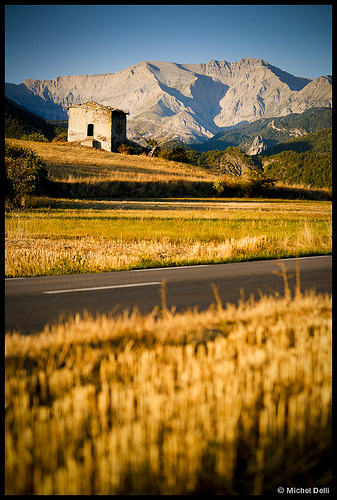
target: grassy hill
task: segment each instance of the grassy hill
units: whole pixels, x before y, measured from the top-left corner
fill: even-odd
[[[32,150],[47,163],[52,178],[57,181],[65,181],[71,183],[78,181],[98,182],[107,181],[150,181],[154,182],[164,180],[215,181],[216,175],[204,168],[155,157],[150,158],[146,155],[128,155],[82,146],[78,143],[67,143],[56,142],[48,143],[22,140],[10,139],[9,142]]]
[[[250,172],[254,169],[253,159],[241,151],[237,155],[234,147],[231,155],[221,152],[220,162],[224,162],[218,171],[197,166],[144,155],[127,155],[98,150],[72,143],[53,142],[49,143],[7,139],[11,145],[30,149],[44,161],[48,168],[50,181],[47,195],[69,199],[112,200],[175,198],[211,198],[220,196],[224,198],[260,197],[294,199],[331,199],[330,189],[309,189],[290,186],[278,185],[271,189],[260,166],[260,176],[251,178]],[[229,173],[221,168],[241,168],[247,170],[239,175],[222,175]],[[217,188],[221,180],[221,191]],[[216,162],[217,152],[213,155]]]

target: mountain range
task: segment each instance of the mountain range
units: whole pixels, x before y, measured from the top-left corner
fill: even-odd
[[[48,120],[67,120],[67,106],[87,101],[92,101],[129,111],[127,135],[129,139],[133,139],[137,130],[144,135],[180,140],[187,144],[193,144],[203,142],[228,129],[263,118],[280,117],[318,107],[332,108],[332,76],[326,75],[313,80],[294,76],[268,63],[262,59],[245,58],[238,62],[210,61],[206,64],[179,64],[171,62],[144,61],[116,73],[108,73],[96,75],[61,76],[51,80],[27,79],[20,85],[5,83],[5,94],[8,98],[32,112]]]

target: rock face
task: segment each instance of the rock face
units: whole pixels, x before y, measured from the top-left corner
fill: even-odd
[[[267,149],[267,145],[263,142],[263,138],[260,136],[256,136],[248,152],[249,155],[257,155],[261,153],[265,150]]]
[[[67,106],[89,101],[93,101],[129,112],[128,123],[128,138],[132,139],[135,129],[152,136],[179,139],[189,143],[201,142],[210,138],[223,128],[263,118],[282,116],[292,113],[301,113],[311,107],[332,107],[332,76],[323,76],[313,80],[292,76],[260,59],[247,58],[234,63],[213,60],[205,64],[181,64],[149,61],[139,63],[119,72],[88,76],[84,75],[59,77],[53,80],[26,80],[20,85],[6,83],[5,90],[6,96],[31,111],[47,119],[62,120],[67,119]]]
[[[271,128],[277,131],[284,132],[288,134],[292,137],[296,137],[304,135],[306,135],[306,131],[296,128],[295,128],[288,130],[283,127],[276,127],[275,124],[275,120],[273,120],[268,124],[268,128]]]

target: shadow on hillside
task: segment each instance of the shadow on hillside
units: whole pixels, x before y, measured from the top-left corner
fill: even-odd
[[[312,148],[311,144],[307,141],[303,140],[299,141],[298,141],[290,143],[280,143],[276,145],[272,146],[262,153],[262,156],[266,157],[287,151],[290,151],[298,153],[302,153],[307,152],[312,150]]]
[[[67,182],[59,181],[50,181],[45,194],[52,197],[82,200],[145,200],[174,199],[178,200],[207,198],[219,201],[234,198],[238,201],[247,202],[251,199],[257,198],[275,200],[332,200],[332,194],[326,190],[312,189],[300,187],[276,186],[272,188],[255,187],[242,183],[232,184],[225,186],[223,191],[219,195],[212,181],[196,181],[178,180],[156,181],[116,181]]]

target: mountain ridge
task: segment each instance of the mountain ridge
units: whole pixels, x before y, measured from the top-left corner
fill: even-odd
[[[218,150],[223,151],[230,146],[240,147],[244,151],[249,154],[253,143],[257,136],[261,137],[264,143],[268,148],[272,147],[278,143],[286,141],[294,137],[304,136],[309,133],[325,128],[332,128],[332,108],[317,108],[308,109],[302,113],[295,113],[280,117],[276,117],[264,118],[229,129],[218,133],[208,140],[198,144],[189,145],[191,148],[197,151],[205,151]]]
[[[231,62],[211,60],[207,63],[193,64],[184,64],[171,62],[143,61],[118,72],[93,75],[60,76],[52,80],[42,80],[28,79],[21,84],[5,84],[5,95],[14,101],[46,119],[53,120],[63,120],[67,117],[66,106],[91,100],[107,105],[124,109],[129,112],[128,125],[128,138],[132,139],[136,129],[149,136],[178,139],[191,144],[207,140],[225,128],[266,117],[283,116],[292,113],[300,113],[312,107],[332,107],[332,76],[326,75],[313,80],[292,75],[268,63],[262,59],[244,58],[237,62]]]

